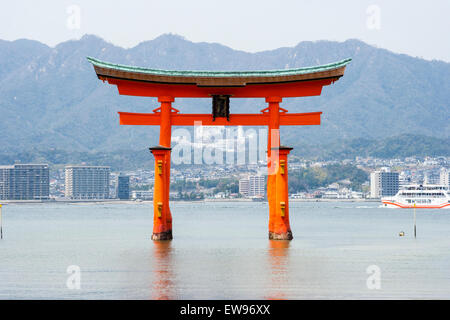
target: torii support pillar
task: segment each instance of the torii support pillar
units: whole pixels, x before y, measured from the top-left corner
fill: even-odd
[[[172,240],[172,219],[169,207],[169,185],[167,182],[167,177],[170,171],[170,156],[171,148],[161,146],[151,147],[150,150],[155,158],[154,190],[153,197],[153,209],[154,213],[153,226],[153,231],[152,240],[160,241],[161,240]]]
[[[269,178],[271,182],[268,186],[269,214],[269,239],[274,240],[292,240],[293,236],[290,228],[289,217],[288,177],[288,162],[287,157],[289,153],[293,148],[281,146],[279,147],[272,147],[271,149],[274,172],[269,172]]]
[[[174,98],[170,96],[161,96],[157,98],[160,103],[160,108],[161,121],[160,126],[159,145],[166,148],[171,148],[171,140],[172,118],[172,114],[178,112],[178,110],[172,108],[172,102],[174,102]],[[165,170],[165,181],[164,186],[167,190],[166,198],[167,206],[167,231],[170,235],[170,239],[172,239],[172,217],[170,208],[169,204],[170,182],[170,166],[171,162],[170,157],[170,150],[166,153]]]

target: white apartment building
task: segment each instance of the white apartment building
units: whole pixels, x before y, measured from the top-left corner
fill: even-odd
[[[380,198],[386,196],[393,196],[398,193],[399,187],[399,174],[395,172],[391,172],[387,171],[377,171],[371,172],[370,177],[370,194],[371,198]]]
[[[75,166],[65,166],[65,197],[71,199],[106,199],[110,198],[109,194],[110,174],[110,167],[104,166],[86,166],[79,165]]]
[[[251,197],[260,196],[264,197],[265,193],[265,176],[263,175],[249,175],[248,178],[242,179],[239,180],[239,193],[247,197]]]
[[[135,190],[131,192],[131,199],[135,200],[139,199],[144,200],[152,200],[153,198],[153,191],[151,190]]]
[[[265,176],[261,175],[252,175],[254,176],[249,176],[249,195],[250,197],[257,196],[264,196],[265,194]]]
[[[13,164],[15,165],[4,166],[0,166],[0,200],[44,200],[49,199],[49,168],[48,164]]]
[[[442,168],[440,172],[440,185],[444,185],[450,188],[450,169],[446,168]]]
[[[249,193],[249,179],[247,178],[245,179],[240,179],[239,182],[239,193],[247,197]]]

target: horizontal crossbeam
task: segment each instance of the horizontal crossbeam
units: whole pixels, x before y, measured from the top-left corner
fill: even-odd
[[[201,122],[201,125],[214,126],[264,126],[269,124],[269,113],[255,114],[230,114],[228,122],[226,117],[217,117],[214,121],[211,114],[187,114],[171,113],[171,124],[175,126],[192,126],[196,124],[196,122]],[[120,116],[120,125],[161,125],[161,118],[160,113],[140,113],[118,112]],[[320,117],[323,112],[299,113],[285,113],[281,112],[279,117],[280,121],[280,125],[320,125]]]

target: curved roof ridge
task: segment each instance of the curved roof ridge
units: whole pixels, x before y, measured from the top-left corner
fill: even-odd
[[[348,58],[343,60],[327,64],[316,66],[304,67],[292,69],[269,70],[249,71],[195,71],[197,70],[189,71],[185,70],[181,71],[175,70],[168,70],[147,68],[110,63],[91,57],[87,57],[87,60],[95,66],[103,68],[129,72],[133,72],[156,75],[198,77],[247,77],[276,76],[280,76],[312,73],[333,70],[346,66],[352,59]]]

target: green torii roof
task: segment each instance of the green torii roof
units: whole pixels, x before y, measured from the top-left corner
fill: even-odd
[[[124,65],[105,62],[92,57],[87,57],[86,59],[96,67],[109,69],[126,72],[140,73],[143,74],[165,76],[190,77],[218,77],[216,78],[225,77],[274,77],[281,76],[298,75],[335,70],[346,66],[352,59],[348,58],[337,62],[316,66],[291,69],[274,70],[254,71],[187,71],[167,70],[155,69]]]

